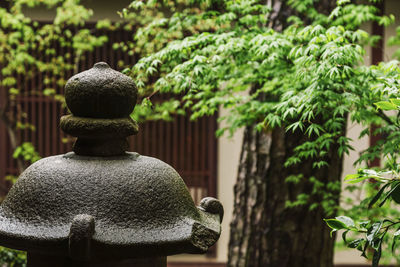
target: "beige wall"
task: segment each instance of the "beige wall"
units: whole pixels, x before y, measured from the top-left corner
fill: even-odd
[[[225,213],[225,217],[222,226],[223,231],[218,242],[218,248],[217,259],[220,261],[227,261],[229,234],[229,225],[232,218],[234,193],[233,188],[236,180],[243,136],[243,129],[236,132],[232,138],[224,137],[219,139],[218,148],[218,197],[224,205]],[[222,116],[227,112],[221,110],[220,113]]]

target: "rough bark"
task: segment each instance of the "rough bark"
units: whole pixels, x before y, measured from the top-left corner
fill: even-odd
[[[277,266],[282,267],[288,266],[295,267],[315,266],[328,267],[333,266],[333,251],[334,239],[329,236],[329,229],[322,219],[328,215],[321,206],[311,211],[307,205],[290,208],[286,206],[286,201],[294,201],[299,193],[311,194],[313,186],[307,178],[295,184],[285,182],[286,177],[292,174],[302,174],[306,177],[314,176],[325,184],[324,190],[333,194],[336,203],[338,204],[340,191],[332,191],[326,187],[328,182],[340,181],[340,177],[342,169],[342,159],[337,152],[337,147],[333,146],[327,158],[330,166],[317,170],[312,168],[312,161],[306,161],[299,165],[288,168],[283,167],[285,161],[291,155],[295,147],[308,139],[301,133],[287,133],[281,127],[267,133],[265,132],[259,133],[248,127],[245,132],[237,181],[235,188],[234,215],[231,225],[231,237],[229,247],[229,261],[228,266],[242,267],[246,266],[257,267]],[[318,203],[322,202],[322,196],[312,196],[311,203]]]

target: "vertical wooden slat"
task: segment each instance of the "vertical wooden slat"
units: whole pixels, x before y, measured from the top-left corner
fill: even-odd
[[[208,193],[210,196],[217,197],[217,179],[216,181],[217,173],[217,141],[215,135],[215,133],[217,129],[217,120],[216,122],[217,115],[215,115],[211,118],[209,118],[209,132],[208,141],[209,139],[208,150],[209,148],[208,154],[209,166],[210,174],[208,182]]]
[[[121,49],[116,49],[118,50],[114,50],[115,57],[114,62],[114,68],[118,70],[120,70],[118,63],[119,60],[122,59],[122,53]],[[124,40],[121,38],[123,38],[122,33],[123,33],[120,29],[118,32],[114,32],[113,36],[117,35],[118,34],[120,38],[118,38],[119,39],[118,41],[120,41]],[[117,38],[114,37],[115,39],[113,40],[117,41],[117,40]],[[112,47],[111,48],[112,50]]]
[[[52,134],[51,123],[51,106],[50,102],[48,98],[42,94],[41,95],[42,99],[43,99],[45,114],[45,125],[44,129],[41,129],[45,132],[43,133],[47,140],[44,142],[45,150],[43,155],[47,157],[51,155],[52,154],[51,147],[53,143],[52,141],[52,137],[51,132]],[[50,62],[50,56],[45,56],[45,58],[46,62]],[[42,91],[50,85],[45,85],[41,88],[41,92]],[[50,74],[51,73],[47,70],[46,74],[47,78]]]
[[[109,58],[109,63],[111,67],[115,69],[116,68],[115,59],[115,50],[113,48],[111,44],[115,42],[116,41],[115,38],[115,33],[113,32],[112,31],[111,36],[112,37],[111,41],[108,46],[109,51],[111,51]]]
[[[196,205],[197,204],[199,204],[201,198],[201,194],[199,194],[200,185],[199,181],[203,178],[201,174],[200,173],[201,169],[199,167],[199,154],[200,150],[199,141],[199,121],[198,119],[195,123],[191,123],[193,127],[193,133],[192,154],[193,162],[192,164],[194,172],[197,174],[193,175],[193,179],[196,186],[196,189],[194,197]]]
[[[37,127],[36,129],[37,121],[36,115],[37,105],[36,96],[35,94],[31,96],[31,104],[29,112],[31,116],[30,123],[36,128],[32,130],[31,129],[31,134],[30,139],[32,143],[36,148],[37,146]],[[32,77],[34,78],[30,79],[30,90],[32,91],[36,91],[36,77]]]
[[[7,166],[7,160],[6,160],[9,156],[7,149],[7,130],[4,123],[0,120],[0,179],[4,184],[4,177],[6,176]],[[4,108],[5,106],[5,102],[7,97],[6,88],[2,86],[0,86],[0,107]],[[0,74],[0,78],[2,78],[1,73]]]
[[[66,53],[70,54],[70,59],[68,62],[68,63],[73,64],[74,57],[73,52],[71,47],[66,47],[65,49]],[[69,141],[65,143],[63,143],[63,152],[71,151],[72,143]],[[67,79],[67,78],[72,76],[74,71],[73,69],[71,70],[67,70],[65,74],[64,73],[64,78]],[[68,137],[62,130],[61,133],[61,138],[68,138]],[[66,107],[65,109],[62,110],[62,115],[66,115],[68,111]],[[62,92],[64,92],[64,89],[62,89]],[[71,31],[73,31],[72,28]]]
[[[38,141],[37,148],[39,152],[43,157],[44,154],[44,143],[45,141],[43,137],[43,122],[44,118],[43,108],[42,97],[40,94],[37,98],[38,112],[38,124],[37,129],[39,137]],[[39,73],[38,76],[38,82],[39,80],[38,86],[38,90],[42,90],[43,85],[42,80],[43,76],[42,73]]]
[[[172,149],[173,153],[173,158],[171,163],[175,163],[174,164],[170,164],[179,171],[178,169],[180,166],[178,165],[179,147],[178,143],[179,139],[178,123],[179,117],[177,117],[177,119],[176,117],[172,123],[173,125],[173,133],[172,131],[173,138],[172,147],[175,147]]]
[[[55,155],[59,153],[60,149],[59,150],[60,137],[59,133],[58,120],[60,116],[58,112],[57,106],[59,105],[55,100],[51,101],[51,100],[53,100],[48,97],[46,97],[49,102],[49,103],[51,110],[51,119],[50,126],[52,131],[51,132],[51,148],[50,146],[51,155]],[[55,79],[53,79],[52,84],[52,88],[57,89],[57,87]],[[58,53],[60,50],[58,46],[58,48]]]
[[[187,170],[186,161],[185,147],[186,135],[185,118],[181,116],[178,116],[179,128],[180,139],[178,140],[180,141],[178,146],[180,155],[179,157],[180,159],[180,165],[178,165],[179,170],[183,171],[184,172]],[[187,180],[187,177],[183,177],[183,178]]]
[[[209,121],[205,118],[202,118],[201,122],[202,130],[202,138],[201,143],[203,144],[201,147],[200,151],[201,165],[200,165],[201,170],[206,170],[207,152],[207,150],[206,152],[208,146],[207,141],[208,141],[207,137],[208,129],[207,121]],[[210,179],[210,175],[207,173],[201,181],[201,186],[204,188],[206,188],[206,181]],[[203,192],[205,193],[203,194],[208,194],[208,192]],[[204,197],[206,195],[202,196]],[[207,190],[208,191],[208,187]]]
[[[24,115],[28,116],[27,117],[22,119],[24,123],[26,122],[30,123],[31,122],[30,117],[31,115],[29,111],[30,110],[31,102],[32,101],[28,101],[28,97],[27,97],[30,93],[30,88],[28,84],[28,78],[27,80],[24,76],[22,83],[23,81],[24,86],[24,90],[26,95],[22,104],[23,105],[22,108]],[[29,128],[25,128],[23,132],[24,132],[24,140],[30,140],[29,136],[31,131]]]
[[[165,139],[165,126],[163,121],[158,122],[160,123],[155,122],[156,128],[156,135],[157,137],[155,145],[156,149],[154,153],[156,153],[153,155],[159,155],[159,158],[163,161],[165,162],[166,161],[165,150],[166,150],[165,146],[161,146],[157,144],[159,143],[166,144]]]
[[[186,142],[182,145],[186,146],[185,155],[186,162],[185,165],[185,169],[193,172],[192,156],[192,148],[193,144],[192,135],[192,124],[190,120],[189,121],[189,116],[185,116],[183,121],[186,125],[181,126],[184,128],[185,128],[186,132],[185,136]],[[190,177],[186,177],[186,179],[190,180],[194,178]]]
[[[17,100],[16,102],[17,102],[15,107],[14,108],[16,113],[13,114],[19,114],[17,115],[17,120],[19,120],[22,118],[18,118],[20,111],[21,113],[23,102],[21,100],[19,104]],[[23,95],[24,91],[22,85],[22,76],[19,74],[17,74],[17,88],[22,88],[21,92]],[[20,130],[17,132],[18,140],[23,140],[24,131]],[[13,168],[17,169],[17,161],[15,160],[13,160]],[[10,145],[11,153],[13,153],[14,152]],[[17,106],[20,104],[21,104],[21,106]],[[19,110],[20,108],[21,110]]]
[[[1,120],[0,123],[0,148],[1,146],[0,153],[0,181],[3,182],[4,182],[4,178],[6,175],[6,169],[7,167],[6,163],[7,163],[5,158],[9,156],[5,153],[7,152],[5,148],[6,148],[6,141],[7,143],[6,136],[6,131],[4,123]],[[1,91],[1,87],[0,89]]]
[[[88,65],[87,67],[88,69],[92,67],[96,62],[94,62],[94,55],[95,57],[94,53],[89,53],[87,55],[87,59]]]
[[[148,131],[149,136],[149,140],[148,141],[150,144],[150,150],[149,155],[153,157],[155,157],[157,150],[157,144],[159,140],[157,140],[157,124],[159,123],[154,123],[153,121],[149,123],[151,126],[149,133]]]
[[[172,160],[172,154],[173,154],[171,146],[173,141],[172,137],[173,133],[171,133],[171,122],[167,122],[163,125],[165,125],[166,131],[165,137],[165,141],[166,147],[165,145],[166,155],[166,162],[170,164],[171,164]]]
[[[62,141],[65,137],[64,133],[60,130],[59,126],[60,118],[64,115],[64,111],[61,105],[59,104],[58,103],[57,115],[57,117],[58,115],[56,128],[58,129],[57,133],[57,138],[59,142],[59,147],[57,153],[57,154],[61,154],[66,152],[66,144]],[[64,55],[69,52],[67,48],[63,46],[60,46],[59,50],[60,54]],[[58,93],[63,94],[64,94],[64,87],[61,87],[57,86],[56,89]],[[65,69],[61,75],[61,76],[66,78],[67,76],[67,72]],[[67,58],[66,63],[66,64],[70,64],[72,60],[68,59]]]
[[[44,135],[44,136],[48,137],[45,139],[48,139],[44,142],[45,146],[45,152],[44,154],[46,157],[51,155],[51,147],[53,142],[51,136],[52,138],[51,131],[52,133],[51,124],[51,106],[50,101],[46,98],[48,97],[43,96],[43,100],[45,107],[45,109],[44,107],[46,113],[45,120]]]
[[[144,155],[148,155],[149,151],[150,143],[147,137],[150,133],[150,131],[149,122],[145,122],[147,123],[143,123],[144,128],[143,131],[142,138],[143,150],[142,150]]]

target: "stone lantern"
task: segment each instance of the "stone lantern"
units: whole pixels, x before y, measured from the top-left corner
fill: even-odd
[[[138,124],[128,116],[133,111],[137,98],[137,89],[132,79],[112,69],[105,63],[96,63],[93,68],[78,74],[68,80],[65,91],[66,102],[72,114],[61,118],[61,128],[67,133],[78,138],[71,153],[44,158],[38,161],[25,170],[0,206],[0,245],[28,252],[28,266],[52,267],[65,266],[166,266],[166,256],[181,253],[204,253],[216,242],[220,235],[223,210],[221,203],[213,198],[206,198],[196,207],[182,179],[172,167],[157,159],[126,151],[128,147],[127,136],[138,133]]]

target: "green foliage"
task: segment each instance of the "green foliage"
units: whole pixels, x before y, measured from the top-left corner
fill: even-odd
[[[148,120],[162,120],[169,121],[173,120],[172,115],[183,115],[185,114],[184,110],[180,107],[181,103],[177,100],[171,101],[165,101],[155,105],[151,102],[149,98],[144,98],[140,106],[135,108],[135,112],[131,114],[132,118],[136,121],[141,122]]]
[[[310,159],[314,161],[313,168],[326,168],[330,150],[336,146],[340,157],[352,150],[351,140],[345,136],[348,113],[352,121],[368,125],[374,120],[381,120],[372,104],[379,101],[381,87],[371,92],[371,87],[380,76],[383,67],[375,69],[362,66],[365,53],[364,46],[373,42],[374,38],[360,28],[361,24],[372,20],[387,24],[393,20],[391,16],[379,17],[377,8],[370,4],[355,4],[351,1],[341,1],[331,14],[321,14],[315,7],[315,1],[287,1],[296,13],[287,20],[288,26],[278,30],[271,26],[271,9],[262,1],[133,1],[129,8],[122,11],[121,16],[139,25],[135,38],[137,44],[135,50],[147,55],[128,71],[136,80],[142,94],[166,93],[179,96],[171,98],[165,108],[155,104],[149,109],[149,98],[145,98],[144,108],[139,108],[138,116],[144,118],[168,118],[167,114],[176,112],[178,98],[182,109],[190,109],[192,119],[215,114],[221,108],[229,110],[228,114],[220,119],[227,126],[218,130],[216,135],[221,136],[225,132],[234,133],[237,129],[247,126],[253,126],[260,131],[267,131],[276,127],[282,127],[291,132],[301,132],[308,137],[304,143],[297,147],[285,163],[286,168]],[[321,204],[312,202],[314,198],[300,192],[295,201],[287,202],[287,206],[308,205],[312,209],[319,205],[323,206],[329,214],[336,210],[335,195],[326,188],[338,186],[328,185],[318,192],[324,200]],[[360,161],[372,156],[369,150]],[[127,50],[134,48],[127,43]]]
[[[362,183],[366,181],[369,186],[369,192],[358,207],[345,211],[350,216],[355,216],[358,227],[346,228],[346,232],[351,232],[355,238],[353,241],[344,240],[348,247],[357,249],[361,251],[363,256],[367,257],[368,249],[373,250],[372,261],[372,265],[377,267],[382,256],[391,252],[395,252],[400,232],[400,212],[396,209],[396,205],[400,204],[400,167],[398,162],[398,158],[400,139],[398,134],[400,127],[399,115],[400,101],[394,97],[398,95],[399,91],[396,79],[400,73],[396,63],[391,62],[387,64],[382,64],[376,68],[381,69],[383,74],[374,88],[378,91],[382,100],[378,101],[374,104],[381,119],[380,124],[379,133],[383,133],[387,136],[384,141],[378,143],[377,146],[369,148],[361,157],[365,160],[371,160],[378,156],[383,155],[385,162],[385,167],[378,169],[371,169],[365,168],[361,169],[355,174],[350,174],[346,176],[345,181],[350,184]],[[327,222],[330,227],[336,231],[341,229],[332,225]],[[387,111],[391,111],[390,115]]]
[[[28,161],[30,164],[35,162],[39,160],[41,158],[35,148],[32,143],[26,142],[24,143],[22,143],[22,145],[17,147],[14,152],[13,154],[13,158],[15,158],[15,159],[20,157],[23,158],[24,161]]]
[[[8,128],[8,131],[16,141],[12,143],[14,151],[14,158],[30,163],[36,161],[39,157],[31,144],[16,137],[17,130],[27,130],[36,131],[35,126],[29,122],[29,116],[21,109],[21,101],[23,97],[41,95],[47,96],[64,103],[64,98],[56,89],[65,86],[65,73],[71,71],[76,72],[78,64],[82,59],[85,52],[92,51],[94,47],[103,45],[107,40],[106,36],[100,35],[85,28],[85,23],[92,16],[93,11],[82,6],[79,0],[15,0],[10,2],[10,9],[0,8],[0,58],[1,72],[0,85],[9,92],[0,109],[0,117]],[[51,23],[37,23],[23,13],[33,7],[47,8],[55,10],[55,17]],[[23,77],[23,81],[27,82],[39,73],[43,79],[43,88],[28,88],[24,82],[17,83],[17,76]],[[60,54],[53,48],[58,46],[65,51],[73,51]],[[99,28],[105,28],[108,24],[104,20],[99,23]]]
[[[103,45],[107,40],[106,36],[99,36],[85,28],[85,22],[92,16],[93,11],[80,4],[78,0],[34,0],[30,1],[22,0],[10,1],[10,9],[0,8],[0,56],[1,74],[0,83],[8,92],[7,98],[0,108],[0,117],[5,121],[10,131],[14,132],[19,129],[26,129],[35,130],[28,120],[28,116],[22,111],[20,105],[21,97],[40,95],[51,97],[63,103],[65,99],[55,89],[64,86],[66,81],[64,75],[68,71],[76,72],[78,63],[82,60],[82,55],[87,51],[92,51],[94,47]],[[56,13],[53,22],[44,24],[36,22],[24,14],[24,10],[36,7],[55,9]],[[23,82],[17,84],[16,76],[18,75],[28,81],[39,73],[43,78],[44,88],[27,88]],[[58,54],[54,48],[57,46],[65,51],[69,50],[73,52]],[[100,25],[104,27],[104,21]],[[78,29],[72,32],[72,28]]]
[[[0,263],[2,266],[13,267],[25,267],[27,266],[26,261],[26,252],[15,250],[10,249],[2,247],[0,247]]]
[[[86,20],[92,15],[92,11],[79,4],[79,1],[72,0],[62,1],[23,1],[18,0],[10,2],[12,3],[10,10],[0,8],[1,25],[0,32],[0,63],[2,66],[2,85],[7,86],[15,85],[15,73],[30,75],[39,72],[46,74],[45,78],[51,79],[55,77],[61,79],[60,74],[69,70],[74,69],[74,63],[67,59],[73,55],[64,55],[66,56],[54,55],[55,51],[51,48],[55,43],[59,43],[62,48],[73,47],[76,55],[80,55],[86,51],[90,51],[95,46],[102,45],[106,40],[105,36],[96,37],[89,33],[87,29],[82,29],[74,33],[67,28],[73,26],[83,26]],[[38,6],[43,4],[50,8],[56,8],[56,15],[52,24],[41,24],[34,22],[23,13],[23,6],[26,5],[31,8]],[[47,58],[42,56],[47,54]]]
[[[154,91],[180,93],[184,93],[184,107],[191,107],[193,111],[192,119],[215,113],[221,106],[232,111],[225,119],[229,125],[225,130],[233,131],[242,126],[257,124],[259,129],[284,125],[290,131],[302,130],[309,136],[320,137],[319,144],[298,157],[303,158],[314,156],[316,150],[326,150],[336,140],[345,122],[345,116],[353,105],[354,93],[358,94],[366,85],[360,83],[370,75],[367,71],[356,68],[356,64],[362,62],[364,51],[362,47],[368,40],[368,34],[362,30],[351,29],[359,26],[362,21],[346,25],[347,29],[342,26],[336,26],[343,17],[352,17],[354,11],[341,10],[342,15],[332,20],[325,19],[327,25],[312,25],[294,24],[282,32],[277,32],[265,25],[270,11],[266,6],[254,1],[226,2],[224,12],[207,10],[190,13],[193,9],[185,9],[181,12],[175,12],[171,18],[165,17],[160,18],[164,26],[168,24],[168,29],[156,28],[139,28],[136,38],[154,35],[158,38],[166,32],[171,33],[177,28],[182,29],[182,24],[188,27],[190,21],[193,27],[202,24],[201,32],[193,32],[187,38],[170,42],[164,41],[164,48],[158,52],[141,59],[132,69],[132,74],[138,81],[139,87],[152,86],[153,77],[159,77],[154,84]],[[155,3],[134,2],[130,5],[141,10],[154,8]],[[349,148],[348,141],[343,136],[340,141],[343,147],[342,153],[346,153]],[[296,9],[303,10],[304,1],[292,1]],[[261,94],[271,96],[268,100],[260,101]],[[255,83],[259,88],[246,95]],[[154,41],[145,38],[147,43],[159,43]],[[359,89],[355,85],[365,86]],[[375,13],[368,13],[373,18]],[[216,22],[211,25],[210,20]]]

